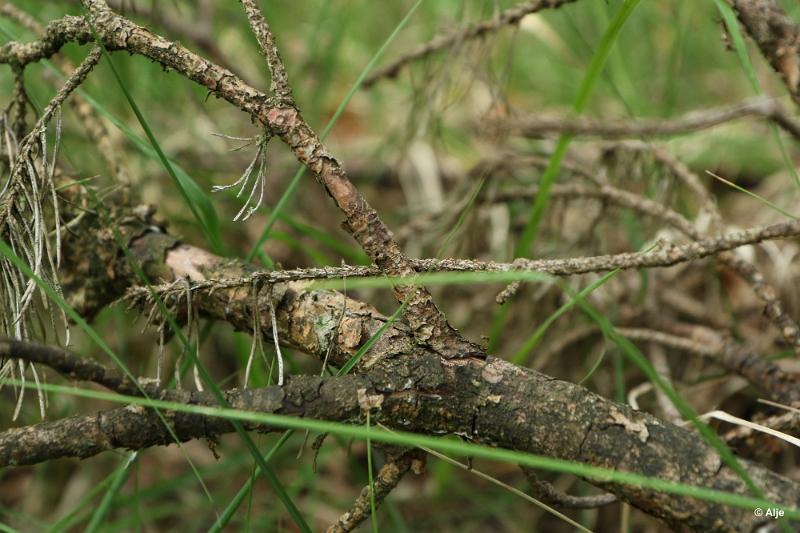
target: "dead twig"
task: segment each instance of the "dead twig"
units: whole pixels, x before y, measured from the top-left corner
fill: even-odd
[[[535,497],[546,503],[566,508],[575,509],[591,509],[608,505],[617,502],[617,498],[615,494],[608,493],[590,496],[575,496],[564,493],[555,488],[553,485],[539,478],[533,469],[526,467],[521,467],[530,485]]]
[[[525,16],[546,9],[555,9],[576,0],[529,0],[501,12],[494,18],[469,25],[464,28],[439,36],[426,43],[422,44],[385,67],[376,70],[365,79],[363,85],[368,88],[382,79],[396,77],[402,69],[411,63],[458,43],[482,37],[497,31],[507,26],[516,25]]]
[[[585,117],[543,117],[539,115],[493,123],[491,127],[502,133],[511,133],[531,138],[538,138],[546,134],[560,133],[578,136],[600,137],[606,140],[632,138],[662,137],[687,134],[697,132],[744,118],[753,117],[762,118],[773,122],[797,140],[800,140],[800,122],[785,111],[774,98],[756,97],[732,106],[697,110],[675,119],[638,119],[631,121],[623,121]]]
[[[336,523],[327,528],[327,533],[346,533],[353,530],[371,515],[370,491],[374,491],[374,499],[376,507],[383,503],[385,499],[411,469],[414,452],[408,452],[395,459],[388,462],[382,466],[374,479],[373,485],[364,487],[349,510],[340,516]]]

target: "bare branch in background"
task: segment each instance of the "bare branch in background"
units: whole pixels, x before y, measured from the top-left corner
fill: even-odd
[[[789,115],[777,101],[771,98],[756,97],[733,106],[698,110],[674,119],[641,119],[622,121],[581,117],[550,117],[534,116],[514,119],[490,124],[490,127],[502,133],[512,133],[531,138],[538,138],[545,134],[560,133],[581,136],[601,137],[606,140],[629,138],[642,138],[681,135],[697,132],[744,118],[753,117],[762,118],[773,122],[797,140],[800,140],[800,121]]]
[[[518,24],[527,15],[547,9],[554,9],[573,2],[576,0],[530,0],[514,6],[497,14],[494,18],[476,23],[435,38],[430,41],[419,46],[390,64],[371,73],[364,81],[364,86],[369,87],[382,79],[396,77],[400,71],[412,62],[419,60],[439,51],[469,40],[480,38],[495,32],[505,27]]]

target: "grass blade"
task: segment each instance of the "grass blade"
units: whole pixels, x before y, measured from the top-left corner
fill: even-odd
[[[320,135],[320,139],[324,141],[356,92],[360,87],[368,74],[378,62],[389,45],[396,37],[420,5],[423,0],[417,0],[402,20],[398,24],[361,72],[355,82],[339,105],[331,118]],[[298,169],[284,192],[274,207],[258,240],[246,257],[248,261],[252,260],[268,238],[276,220],[296,189],[306,169],[302,164]]]
[[[86,22],[90,25],[97,44],[101,49],[120,88],[163,166],[172,179],[183,199],[202,229],[213,250],[222,251],[222,242],[216,213],[210,200],[188,175],[178,175],[163,151],[154,134],[135,100],[124,83],[109,53],[103,44],[90,20],[86,14]]]
[[[86,533],[93,533],[98,530],[107,514],[110,510],[113,499],[118,494],[129,475],[131,466],[136,460],[138,456],[138,452],[132,452],[117,470],[113,477],[109,488],[97,508],[93,514],[89,523],[85,528]]]
[[[602,37],[579,88],[573,106],[573,110],[576,115],[581,114],[585,109],[592,91],[611,53],[622,28],[641,0],[626,0],[614,16]],[[568,134],[562,134],[559,138],[556,147],[540,180],[539,189],[531,209],[527,223],[516,249],[515,257],[527,257],[535,240],[539,224],[549,203],[549,191],[559,172],[562,163],[573,136]]]
[[[368,474],[370,505],[371,512],[370,514],[373,533],[378,533],[378,528],[376,510],[375,494],[372,465],[372,452],[371,439],[368,432],[366,439],[367,454]],[[370,412],[368,408],[366,414],[366,427],[368,431],[370,428]]]
[[[40,386],[49,392],[135,405],[249,422],[283,428],[335,434],[344,437],[366,440],[368,435],[372,441],[419,448],[425,446],[444,453],[518,464],[530,467],[628,485],[679,495],[751,510],[756,507],[778,507],[785,511],[785,518],[800,519],[800,508],[790,508],[761,497],[746,496],[713,489],[664,480],[648,476],[511,450],[470,443],[452,439],[435,437],[394,430],[390,432],[377,427],[370,427],[266,413],[196,405],[122,395],[114,393],[44,383]],[[5,378],[4,384],[34,388],[33,384]]]
[[[750,60],[744,38],[741,31],[736,15],[731,7],[723,0],[713,0],[722,17],[729,34],[738,59],[755,93],[758,95],[762,94],[760,83]],[[776,125],[770,122],[769,126],[774,140],[778,147],[784,164],[798,187],[800,187],[800,177],[790,156]]]
[[[512,363],[518,365],[525,365],[529,355],[540,342],[548,328],[560,317],[577,304],[578,300],[582,300],[589,294],[615,276],[621,270],[617,269],[606,274],[596,281],[580,291],[575,298],[571,299],[548,317],[531,335],[521,346],[511,359]]]
[[[733,453],[717,434],[706,424],[699,419],[697,414],[691,407],[660,375],[652,366],[647,359],[630,340],[618,333],[607,317],[602,314],[582,298],[580,298],[567,286],[562,284],[563,290],[572,296],[576,302],[591,319],[597,323],[605,336],[616,344],[619,348],[641,371],[649,380],[669,398],[683,418],[691,422],[701,435],[717,452],[725,464],[735,472],[745,483],[754,495],[763,498],[763,492],[739,463]]]

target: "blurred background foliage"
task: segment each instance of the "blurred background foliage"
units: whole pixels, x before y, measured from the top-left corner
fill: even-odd
[[[435,216],[468,199],[478,182],[469,172],[473,165],[508,148],[486,127],[486,120],[526,114],[567,114],[598,41],[621,0],[584,0],[525,18],[519,26],[434,54],[373,87],[359,90],[328,137],[329,150],[343,162],[353,181],[401,239],[412,257],[455,256],[509,262],[519,228],[512,222],[528,213],[529,203],[516,202],[503,210],[470,210],[451,241],[444,242],[455,220]],[[624,28],[585,114],[600,118],[673,117],[696,109],[737,103],[754,92],[727,40],[712,0],[643,1]],[[254,137],[260,133],[249,117],[187,80],[143,58],[115,52],[113,60],[167,155],[188,173],[210,197],[220,221],[224,255],[244,258],[257,240],[273,207],[298,167],[290,152],[276,140],[270,144],[266,207],[245,223],[231,222],[242,204],[231,191],[211,195],[211,186],[235,182],[254,155],[254,149],[215,135]],[[299,107],[310,124],[321,132],[363,69],[414,2],[296,0],[292,2],[260,2],[280,46]],[[107,531],[203,530],[251,474],[253,462],[235,436],[225,436],[217,460],[202,441],[185,446],[215,500],[211,506],[181,453],[174,447],[147,450],[141,454],[102,528]],[[379,511],[379,523],[389,531],[567,531],[571,528],[510,493],[431,457],[428,475],[407,477]],[[106,454],[81,462],[66,460],[0,472],[0,517],[24,531],[46,530],[67,516],[66,529],[81,530],[103,493],[101,484],[119,465],[123,455]],[[364,443],[329,438],[312,467],[314,438],[297,433],[271,462],[309,523],[317,530],[334,521],[351,503],[367,480]],[[213,19],[199,22],[196,1],[123,1],[121,13],[209,58],[209,50],[174,29],[177,25],[203,32],[224,64],[259,89],[268,88],[268,74],[239,2],[215,2]],[[341,216],[319,185],[307,174],[276,223],[263,250],[282,267],[367,263],[367,259],[340,226]],[[739,121],[709,131],[663,140],[665,146],[695,170],[710,169],[749,188],[784,169],[779,149],[763,122]],[[195,245],[208,245],[159,160],[143,153],[129,133],[111,125],[110,133],[128,172],[133,192],[155,207],[174,233]],[[514,1],[425,0],[379,62],[383,65],[436,35],[494,15]],[[550,225],[537,243],[536,257],[571,256],[632,250],[654,235],[654,225],[623,213],[583,238],[565,239]],[[157,336],[121,302],[104,311],[94,324],[136,374],[153,375],[158,349]],[[490,334],[499,286],[471,287],[451,286],[433,291],[455,325],[475,340]],[[201,347],[201,356],[224,387],[240,384],[251,338],[217,323]],[[525,303],[515,305],[496,344],[496,354],[508,356],[560,303],[558,291],[533,287],[525,290]],[[66,106],[61,167],[80,178],[90,177],[100,193],[118,185]],[[228,527],[278,531],[294,528],[269,487],[260,479]],[[142,139],[142,130],[104,60],[83,86],[102,114],[115,117]],[[641,378],[612,353],[584,385],[618,400]],[[655,521],[616,506],[574,513],[588,528],[609,531],[622,525],[636,531],[658,529]],[[597,351],[590,344],[535,365],[550,374],[577,382],[596,361]],[[40,111],[59,87],[53,69],[44,63],[29,66],[24,76],[33,106]],[[42,22],[82,11],[75,1],[21,0],[15,3]],[[107,406],[100,402],[53,396],[46,416],[54,419]],[[779,81],[752,46],[750,56],[765,92],[789,102]],[[657,199],[673,194],[654,174],[619,178]],[[682,390],[699,411],[719,402],[702,378]],[[496,477],[525,491],[526,483],[516,466],[475,462]],[[395,305],[386,291],[364,290],[351,292],[391,314]],[[0,19],[0,35],[5,40],[30,40],[35,36],[7,19]],[[548,155],[553,139],[510,142],[515,150]],[[293,372],[319,372],[319,364],[300,354],[289,355]],[[580,494],[589,487],[568,477],[548,476],[559,487]],[[37,402],[28,400],[16,425],[39,421]],[[597,154],[591,144],[575,143],[569,156],[579,161]],[[13,78],[9,69],[0,70],[0,98],[10,99]],[[10,424],[11,392],[5,389],[0,412],[3,426]],[[87,48],[68,44],[61,52],[77,65]],[[268,370],[257,360],[252,385],[266,385]],[[731,223],[748,224],[750,213],[730,209]],[[91,356],[95,349],[78,334],[74,349]],[[537,181],[538,169],[514,175],[521,184]],[[562,319],[561,332],[581,326],[578,316]],[[722,185],[710,185],[724,205],[731,192]],[[688,362],[686,375],[703,376],[702,364]],[[781,2],[790,15],[800,15],[800,3]],[[612,292],[604,308],[613,317],[618,310]],[[174,341],[164,348],[173,361],[181,349]],[[692,215],[692,200],[684,198],[677,205]],[[266,450],[278,437],[258,437]],[[743,209],[765,209],[751,202]],[[779,183],[792,188],[785,174]]]

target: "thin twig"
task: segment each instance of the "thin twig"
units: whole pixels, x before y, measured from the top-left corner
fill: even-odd
[[[786,112],[774,98],[756,97],[736,105],[693,111],[681,117],[670,119],[642,119],[622,121],[584,117],[543,117],[539,115],[509,120],[493,124],[493,128],[504,133],[512,133],[532,138],[538,138],[545,134],[558,133],[580,136],[601,137],[606,140],[630,138],[682,135],[707,129],[739,119],[750,117],[758,117],[772,121],[796,139],[800,139],[800,122]]]
[[[621,334],[633,340],[652,342],[663,346],[696,354],[709,359],[743,377],[760,391],[771,399],[791,405],[800,400],[800,383],[797,378],[790,374],[774,363],[754,353],[750,350],[730,339],[723,338],[719,333],[704,327],[694,325],[682,328],[678,335],[646,328],[617,328]]]
[[[369,87],[384,78],[395,78],[401,70],[409,64],[455,44],[486,36],[505,27],[518,24],[525,16],[548,8],[555,9],[576,0],[528,0],[501,12],[491,19],[478,22],[452,32],[437,37],[426,43],[422,44],[385,67],[375,71],[365,79],[363,85]]]
[[[240,0],[246,13],[250,26],[258,41],[262,54],[265,58],[271,75],[271,92],[288,103],[294,102],[285,67],[282,61],[273,35],[260,9],[254,0]]]
[[[373,482],[374,501],[376,506],[380,505],[408,472],[411,468],[414,452],[408,452],[395,459],[384,464],[380,469]],[[336,523],[327,528],[327,533],[346,533],[352,531],[371,515],[370,491],[370,485],[363,488],[350,509],[339,517]]]
[[[536,498],[550,504],[573,509],[590,509],[605,506],[616,502],[617,498],[615,494],[608,493],[590,496],[573,496],[562,492],[557,489],[551,484],[539,478],[533,469],[525,467],[521,467],[534,493]]]
[[[94,382],[118,393],[136,396],[142,396],[141,386],[150,387],[144,391],[149,395],[157,391],[157,387],[153,387],[143,381],[137,384],[118,370],[107,367],[91,359],[80,356],[56,347],[4,337],[0,337],[0,359],[11,358],[23,360],[29,363],[37,363],[50,367],[66,377],[73,379]]]

